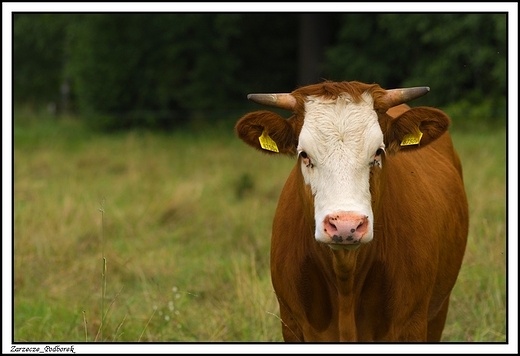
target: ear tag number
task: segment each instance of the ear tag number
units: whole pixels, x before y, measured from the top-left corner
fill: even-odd
[[[259,138],[259,140],[260,144],[263,149],[275,152],[279,152],[276,142],[271,138],[265,130],[264,130],[262,134]]]
[[[400,145],[402,146],[415,145],[419,144],[420,141],[423,135],[423,134],[418,128],[417,131],[413,133],[408,134],[404,136],[402,141]]]

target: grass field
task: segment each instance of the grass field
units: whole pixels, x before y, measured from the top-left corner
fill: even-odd
[[[169,134],[134,132],[106,135],[90,133],[75,119],[39,120],[20,114],[14,120],[14,281],[14,342],[191,341],[282,341],[278,310],[269,275],[270,228],[279,193],[293,163],[290,158],[262,155],[249,148],[233,135],[232,124],[215,125],[206,132],[200,128]],[[507,336],[506,269],[506,129],[473,132],[453,132],[454,141],[463,161],[471,217],[468,247],[461,273],[453,294],[443,340],[453,342],[505,342]]]

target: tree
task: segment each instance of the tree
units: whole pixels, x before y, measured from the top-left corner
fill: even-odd
[[[195,117],[213,121],[219,117],[234,116],[253,105],[245,99],[250,92],[289,92],[298,86],[319,82],[323,79],[374,82],[385,88],[424,85],[430,86],[434,94],[413,102],[417,105],[423,101],[438,106],[465,101],[467,107],[487,103],[491,106],[503,105],[507,88],[506,68],[507,46],[507,14],[476,13],[428,14],[328,13],[166,13],[38,14],[14,14],[14,96],[16,104],[29,103],[35,104],[58,103],[70,96],[81,117],[93,125],[105,130],[135,127],[173,128]]]
[[[406,86],[429,85],[436,94],[427,99],[434,105],[444,105],[465,99],[477,103],[483,99],[504,97],[506,90],[506,14],[477,14],[455,13],[453,14],[349,14],[344,16],[338,42],[327,51],[327,68],[335,78],[346,80],[355,79],[368,82],[376,82],[387,88]]]
[[[323,70],[324,53],[327,46],[332,45],[336,28],[336,23],[337,14],[323,13],[305,13],[299,15],[299,43],[298,62],[299,66],[298,77],[298,85],[304,85],[313,84],[321,81],[326,78],[327,74]]]
[[[115,129],[139,126],[154,127],[172,127],[189,119],[190,113],[218,106],[226,100],[232,87],[236,62],[228,56],[230,41],[236,34],[236,16],[204,14],[97,14],[82,16],[73,26],[70,72],[77,94],[81,112],[94,124],[105,129]]]
[[[65,62],[65,31],[67,24],[67,17],[58,15],[21,13],[13,15],[13,82],[14,100],[17,104],[22,103],[36,105],[51,103],[58,103],[60,99],[60,87],[63,82],[63,73]]]

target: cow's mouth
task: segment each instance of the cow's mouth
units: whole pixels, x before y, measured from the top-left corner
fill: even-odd
[[[359,242],[347,244],[343,243],[326,243],[324,244],[328,245],[331,249],[336,250],[344,249],[349,250],[354,250],[360,247],[361,245],[362,244],[358,241]]]

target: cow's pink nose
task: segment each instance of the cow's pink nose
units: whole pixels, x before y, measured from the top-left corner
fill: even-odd
[[[361,239],[369,229],[369,225],[368,216],[354,212],[338,212],[336,213],[327,215],[324,220],[323,225],[324,230],[331,239],[331,243],[355,244],[360,243]]]

